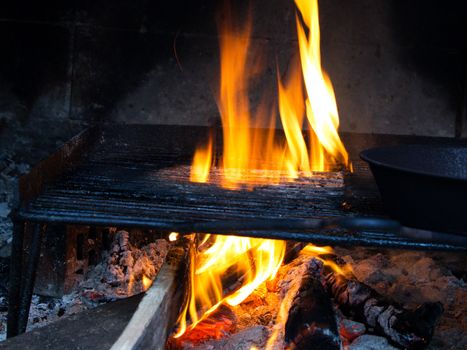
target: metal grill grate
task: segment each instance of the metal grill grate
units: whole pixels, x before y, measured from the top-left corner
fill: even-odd
[[[18,212],[18,217],[25,221],[88,224],[108,226],[137,226],[163,230],[172,230],[178,223],[221,220],[271,219],[282,218],[303,219],[363,215],[379,215],[383,213],[378,193],[366,164],[358,160],[356,152],[350,152],[356,172],[345,177],[340,173],[317,174],[312,178],[278,185],[260,186],[251,191],[245,190],[227,190],[212,184],[189,183],[189,166],[196,144],[205,138],[208,130],[200,128],[131,126],[114,126],[95,133],[92,140],[97,140],[70,168],[54,180],[45,183],[33,200],[25,201]],[[430,249],[456,249],[448,244],[415,241],[388,233],[348,232],[335,230],[327,232],[260,232],[252,231],[244,234],[261,237],[299,239],[323,244],[364,245]],[[220,174],[214,173],[214,183]],[[363,143],[361,139],[354,143]]]

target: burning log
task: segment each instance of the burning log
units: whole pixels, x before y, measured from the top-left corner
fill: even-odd
[[[288,264],[289,263],[298,256],[300,252],[308,243],[302,242],[291,241],[287,241],[286,244],[286,250],[283,262],[284,264]]]
[[[318,260],[314,259],[307,264],[307,269],[301,280],[300,286],[292,302],[285,328],[285,340],[289,349],[340,349],[341,342],[340,341],[336,319],[331,301],[321,281],[322,266]]]
[[[351,274],[343,275],[336,272],[330,268],[325,268],[325,275],[328,291],[339,305],[343,312],[352,315],[356,320],[364,323],[373,328],[374,332],[385,336],[394,343],[404,348],[411,349],[419,349],[425,347],[431,340],[435,327],[438,322],[443,311],[443,307],[441,303],[424,303],[413,311],[405,309],[397,303],[386,298],[370,287],[365,284],[360,282]],[[342,264],[341,260],[336,263]]]

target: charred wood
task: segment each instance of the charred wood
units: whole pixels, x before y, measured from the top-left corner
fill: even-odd
[[[286,240],[286,251],[284,257],[283,264],[287,264],[297,257],[300,252],[307,244],[309,243],[292,241],[288,240],[287,242]]]
[[[308,262],[307,269],[301,280],[299,288],[293,300],[289,311],[289,315],[285,327],[285,340],[288,349],[315,349],[319,350],[330,349],[340,349],[341,344],[336,319],[331,301],[322,283],[321,265],[318,260],[314,259]]]
[[[222,275],[223,295],[225,297],[234,293],[244,285],[246,280],[251,276],[254,271],[255,267],[255,261],[249,250],[246,254],[251,263],[251,269],[243,272],[239,272],[234,265],[227,271],[223,277]],[[293,260],[298,256],[300,252],[308,243],[299,242],[291,241],[287,241],[285,251],[283,262],[285,264],[289,263]]]
[[[343,312],[351,316],[356,320],[364,323],[368,326],[372,328],[374,332],[385,336],[393,343],[404,348],[411,349],[420,349],[426,346],[430,341],[433,335],[434,329],[438,322],[443,312],[443,307],[441,303],[424,303],[414,310],[409,310],[405,309],[399,304],[383,296],[367,285],[360,282],[351,274],[344,276],[335,272],[329,268],[325,268],[325,275],[328,291],[340,307]]]

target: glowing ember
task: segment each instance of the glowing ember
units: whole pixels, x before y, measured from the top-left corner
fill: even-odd
[[[142,278],[143,290],[145,291],[151,286],[153,282],[150,278],[143,274]]]
[[[177,232],[171,232],[169,235],[169,241],[173,242],[177,240],[179,235]]]

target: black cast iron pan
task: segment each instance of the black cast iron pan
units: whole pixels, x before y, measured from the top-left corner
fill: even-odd
[[[359,156],[369,164],[380,192],[384,204],[389,214],[404,225],[429,230],[462,234],[467,235],[467,146],[411,145],[400,145],[396,146],[375,148],[363,151]]]

